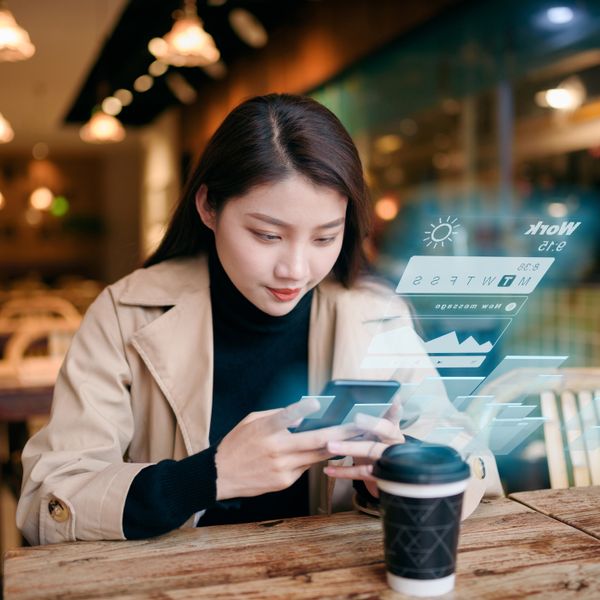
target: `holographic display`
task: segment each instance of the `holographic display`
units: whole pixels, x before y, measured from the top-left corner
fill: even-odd
[[[535,289],[554,261],[554,257],[486,257],[458,256],[412,256],[395,291],[400,294],[499,294],[529,294]]]

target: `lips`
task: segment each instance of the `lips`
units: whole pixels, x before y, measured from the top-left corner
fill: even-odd
[[[301,291],[301,288],[273,288],[267,287],[267,289],[278,301],[283,302],[288,302],[295,299]]]

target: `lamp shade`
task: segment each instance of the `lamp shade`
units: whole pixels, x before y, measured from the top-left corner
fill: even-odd
[[[203,67],[217,62],[221,56],[211,35],[204,30],[202,22],[197,14],[193,3],[188,3],[182,16],[176,19],[170,31],[161,38],[153,38],[148,45],[148,49],[156,58],[165,63],[176,66],[197,67]]]
[[[25,30],[18,26],[12,14],[8,9],[0,7],[0,61],[11,61],[11,62],[28,59],[35,53],[35,47],[31,42],[29,35]]]
[[[11,141],[14,137],[14,132],[10,124],[4,116],[0,112],[0,143],[7,143]]]
[[[125,129],[118,119],[113,116],[107,114],[100,110],[94,113],[90,119],[80,130],[80,136],[82,140],[88,143],[93,143],[100,144],[121,142],[125,137]]]

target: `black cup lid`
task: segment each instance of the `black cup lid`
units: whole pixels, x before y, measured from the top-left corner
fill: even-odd
[[[373,470],[373,476],[380,479],[401,483],[420,484],[437,484],[450,483],[463,480],[470,476],[470,468],[462,459],[457,451],[447,446],[422,442],[423,443],[408,443],[392,445],[385,450],[381,457],[375,464]]]

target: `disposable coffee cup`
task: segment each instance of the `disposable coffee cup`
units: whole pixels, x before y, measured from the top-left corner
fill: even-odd
[[[449,592],[454,588],[456,560],[463,497],[470,475],[469,467],[455,450],[446,446],[424,443],[404,443],[388,447],[374,466],[373,471],[380,493],[380,507],[383,520],[385,557],[388,583],[395,591],[414,596],[437,596]]]

